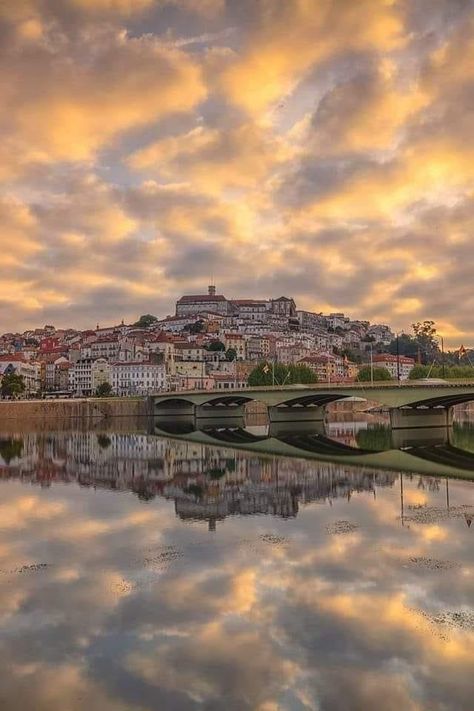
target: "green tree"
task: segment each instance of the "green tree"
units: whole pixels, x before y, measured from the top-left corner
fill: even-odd
[[[411,370],[408,377],[412,380],[415,380],[427,377],[430,370],[430,366],[420,364],[416,364]]]
[[[159,319],[155,316],[150,314],[145,314],[140,317],[138,321],[133,324],[136,327],[143,328],[147,328],[151,326],[156,323]]]
[[[410,372],[409,377],[411,380],[415,380],[429,377],[449,380],[452,379],[474,379],[474,367],[469,365],[446,365],[443,369],[443,365],[416,365]]]
[[[225,344],[218,340],[215,340],[210,342],[207,346],[207,350],[209,351],[216,352],[221,352],[225,351]]]
[[[96,390],[96,396],[99,397],[108,397],[110,396],[112,392],[112,388],[111,384],[107,382],[102,382],[104,383],[99,384]]]
[[[433,362],[440,355],[440,351],[437,339],[437,332],[435,322],[431,320],[425,320],[425,321],[412,324],[415,339],[419,347],[425,362]]]
[[[23,376],[17,374],[13,372],[11,373],[7,373],[3,376],[0,390],[2,397],[17,397],[25,392],[25,385]]]
[[[272,364],[265,362],[259,364],[250,374],[248,380],[248,384],[252,386],[289,385],[296,384],[309,384],[317,382],[317,375],[307,366],[302,364],[298,365],[285,365],[278,363]]]
[[[393,355],[396,355],[398,350],[398,354],[416,359],[420,350],[421,353],[421,347],[416,339],[408,334],[403,333],[398,336],[398,346],[397,343],[397,339],[393,339],[386,350]]]
[[[202,332],[204,328],[204,322],[201,318],[184,329],[185,330],[189,330],[190,335],[191,334],[197,334]]]
[[[313,384],[318,381],[317,377],[313,370],[306,365],[302,364],[297,365],[289,365],[290,375],[290,384]]]
[[[370,366],[365,366],[360,369],[356,379],[359,382],[370,382],[373,376],[374,383],[375,382],[392,380],[392,377],[388,369],[381,367],[373,367],[373,374]]]
[[[361,363],[362,361],[362,357],[360,353],[361,352],[356,352],[355,350],[348,348],[344,348],[343,350],[342,348],[341,356],[345,357],[350,361],[353,363]]]
[[[225,354],[225,357],[227,361],[235,361],[237,358],[237,351],[233,348],[228,348]]]

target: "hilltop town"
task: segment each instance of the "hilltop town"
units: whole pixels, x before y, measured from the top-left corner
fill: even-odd
[[[100,392],[117,396],[142,395],[164,391],[187,389],[232,389],[246,386],[249,375],[258,363],[265,361],[279,364],[308,366],[320,382],[354,381],[362,364],[370,361],[388,370],[393,377],[406,378],[415,363],[414,359],[385,352],[395,336],[389,326],[351,319],[342,313],[323,314],[300,310],[292,298],[284,296],[267,299],[228,299],[211,285],[205,294],[185,295],[178,299],[174,315],[161,318],[145,314],[136,323],[101,326],[89,330],[59,329],[49,325],[20,333],[6,333],[0,336],[0,376],[15,374],[22,377],[25,397],[41,394],[66,394],[85,398]]]

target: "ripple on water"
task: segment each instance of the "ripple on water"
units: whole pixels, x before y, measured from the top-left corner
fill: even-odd
[[[25,564],[16,568],[9,570],[1,570],[0,574],[4,575],[19,574],[29,573],[42,571],[52,566],[48,563],[33,563],[31,564]]]
[[[339,520],[325,527],[328,534],[335,535],[349,534],[357,530],[359,527],[358,525],[352,522],[344,520]]]
[[[454,506],[449,509],[432,506],[424,506],[416,505],[414,506],[409,506],[404,517],[406,521],[410,521],[415,523],[428,524],[433,524],[455,518],[464,518],[469,527],[474,519],[474,506],[470,505],[466,505]]]
[[[428,557],[418,556],[412,556],[408,558],[408,562],[411,566],[424,569],[433,570],[449,570],[461,567],[459,563],[455,561],[443,560]]]
[[[433,633],[448,642],[450,633],[459,632],[470,632],[474,630],[474,611],[470,610],[457,610],[451,611],[447,610],[439,613],[432,613],[421,610],[416,610],[417,613],[422,615],[425,620],[429,623],[432,628]]]

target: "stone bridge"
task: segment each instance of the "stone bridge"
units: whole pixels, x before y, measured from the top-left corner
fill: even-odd
[[[364,383],[326,385],[261,387],[223,391],[187,391],[151,396],[151,410],[154,416],[193,416],[197,418],[217,418],[243,416],[247,402],[257,401],[267,405],[270,422],[323,421],[326,404],[349,398],[374,401],[390,410],[392,428],[445,427],[452,425],[452,407],[459,404],[474,401],[474,381],[453,381],[437,384],[415,381],[409,381],[401,384],[391,382],[370,384]]]

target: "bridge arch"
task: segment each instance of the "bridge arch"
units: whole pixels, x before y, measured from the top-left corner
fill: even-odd
[[[295,397],[286,398],[274,406],[279,407],[309,407],[313,406],[322,407],[333,402],[351,398],[351,395],[339,393],[316,393],[318,392],[307,395],[303,395]]]
[[[161,399],[154,403],[154,407],[153,414],[157,416],[163,415],[164,416],[194,416],[194,404],[192,400],[188,399],[184,396],[169,396],[171,397]]]
[[[425,407],[430,408],[439,408],[441,407],[446,409],[458,405],[474,401],[474,392],[470,394],[456,393],[440,396],[433,398],[427,398],[414,403],[410,403],[409,407],[414,408],[421,408]]]

